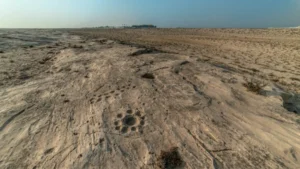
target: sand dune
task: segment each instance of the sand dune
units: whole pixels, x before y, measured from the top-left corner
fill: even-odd
[[[115,169],[126,168],[130,169],[183,168],[231,169],[250,168],[300,168],[300,116],[285,109],[281,93],[299,93],[300,36],[299,30],[283,30],[185,29],[155,29],[153,30],[75,30],[61,33],[59,38],[51,43],[28,48],[8,49],[0,54],[0,147],[0,168],[92,168]],[[51,36],[53,30],[45,31]]]

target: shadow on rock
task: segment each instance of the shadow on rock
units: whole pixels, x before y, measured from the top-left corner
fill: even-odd
[[[283,107],[289,111],[292,112],[299,114],[300,114],[300,94],[292,94],[288,93],[285,93],[281,94],[281,96],[283,100]]]

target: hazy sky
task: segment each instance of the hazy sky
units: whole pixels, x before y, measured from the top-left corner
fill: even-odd
[[[0,0],[0,28],[51,28],[74,27],[85,27],[111,25],[115,26],[125,24],[129,25],[134,24],[154,24],[160,27],[250,27],[254,28],[261,27],[287,27],[300,25],[300,0]]]

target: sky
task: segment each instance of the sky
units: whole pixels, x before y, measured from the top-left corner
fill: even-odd
[[[176,27],[215,28],[254,28],[277,27],[289,27],[300,26],[300,0],[0,0],[0,28],[75,28],[105,26],[117,26],[137,24],[153,24],[159,27]]]

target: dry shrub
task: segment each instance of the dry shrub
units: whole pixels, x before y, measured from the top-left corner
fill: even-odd
[[[168,151],[162,151],[161,154],[158,159],[158,164],[161,169],[176,169],[180,168],[184,166],[184,162],[181,158],[180,155],[177,150],[179,149],[177,147],[173,147]]]
[[[267,84],[265,82],[255,79],[250,79],[252,80],[247,80],[245,81],[247,82],[242,85],[248,89],[248,91],[249,91],[259,94],[262,90]]]

